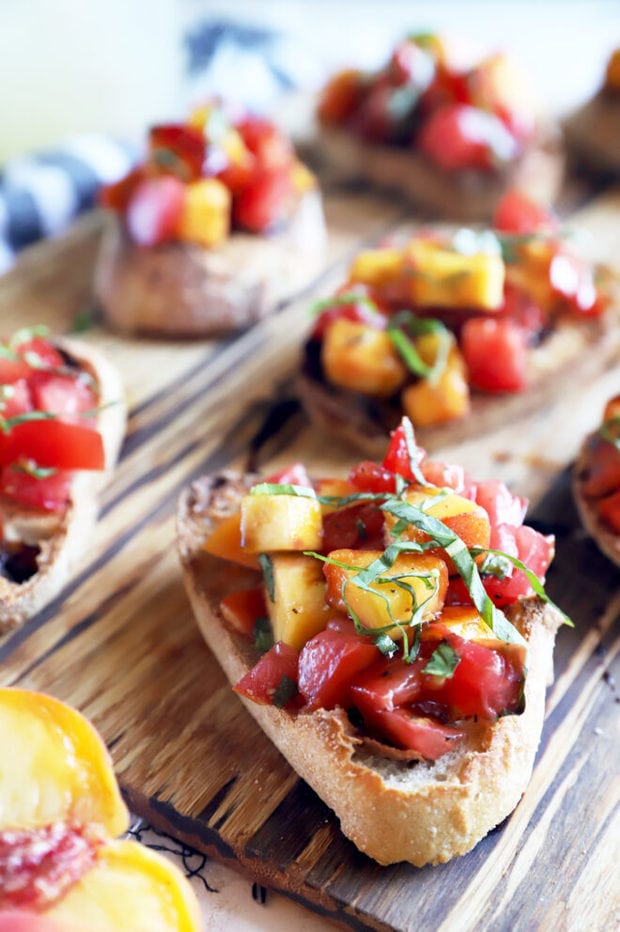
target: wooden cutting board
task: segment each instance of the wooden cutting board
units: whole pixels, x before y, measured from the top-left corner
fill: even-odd
[[[267,741],[232,692],[193,623],[175,554],[173,516],[178,490],[204,472],[252,462],[267,469],[301,458],[316,472],[344,474],[356,454],[311,430],[297,406],[291,380],[312,297],[308,294],[286,305],[277,316],[235,339],[184,343],[121,339],[96,327],[84,336],[108,350],[125,377],[131,416],[121,461],[103,497],[101,521],[80,566],[58,600],[25,627],[0,641],[0,683],[45,690],[75,705],[95,722],[111,749],[119,778],[132,810],[191,845],[236,866],[264,884],[279,889],[345,927],[383,929],[574,929],[611,927],[617,919],[618,885],[610,880],[620,858],[618,694],[620,575],[581,533],[570,499],[567,468],[584,434],[598,423],[605,398],[618,391],[618,370],[603,372],[590,386],[576,386],[552,407],[483,439],[450,447],[445,452],[481,478],[498,475],[537,504],[533,515],[541,527],[558,535],[558,555],[548,578],[551,594],[575,620],[575,629],[563,628],[558,637],[555,683],[549,692],[547,720],[532,782],[514,814],[465,857],[443,866],[418,870],[404,864],[383,869],[363,856],[341,836],[335,819]],[[90,283],[100,224],[94,215],[66,242],[37,250],[0,282],[3,331],[43,321],[64,332],[91,300]],[[346,258],[361,243],[378,239],[402,219],[393,204],[358,194],[328,196],[330,251],[325,275],[310,291],[319,295],[339,281]],[[574,219],[592,235],[593,253],[612,259],[620,216],[620,194],[611,192],[590,205]]]

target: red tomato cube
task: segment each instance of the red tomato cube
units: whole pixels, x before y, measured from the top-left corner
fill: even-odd
[[[528,354],[526,333],[521,327],[509,320],[498,320],[494,318],[476,317],[470,319],[464,324],[461,337],[461,346],[469,374],[470,384],[477,389],[490,392],[517,392],[523,390],[527,383],[527,366]]]
[[[173,239],[182,214],[186,186],[178,178],[168,175],[144,179],[135,189],[129,201],[125,218],[128,231],[132,239],[137,244],[148,248]]]

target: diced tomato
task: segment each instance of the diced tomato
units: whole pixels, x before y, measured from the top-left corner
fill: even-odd
[[[8,433],[0,433],[0,465],[9,465],[24,460],[31,460],[39,466],[48,468],[98,470],[105,467],[105,454],[101,435],[96,431],[81,425],[64,423],[57,419],[47,419],[22,422],[12,427]]]
[[[401,658],[390,660],[383,658],[356,677],[350,688],[351,701],[364,716],[374,710],[391,710],[399,706],[413,703],[420,697],[423,686],[423,677],[421,671],[426,662],[417,660],[412,663],[407,663]]]
[[[267,609],[263,587],[260,586],[241,590],[230,594],[220,601],[220,609],[226,621],[239,632],[250,637],[254,634],[255,625],[258,618],[267,617]]]
[[[600,499],[597,503],[597,508],[601,518],[612,530],[616,534],[620,535],[620,490],[612,494]]]
[[[557,220],[551,210],[526,195],[517,189],[510,189],[503,196],[498,203],[493,220],[494,228],[501,231],[521,235],[533,234],[539,231],[555,231],[558,227]]]
[[[551,284],[555,292],[569,303],[573,311],[588,316],[596,316],[602,312],[605,302],[599,295],[594,280],[594,274],[591,264],[583,259],[564,250],[560,249],[556,255],[552,258],[549,272]]]
[[[449,171],[471,169],[491,170],[495,164],[508,161],[515,157],[518,151],[517,141],[497,116],[464,104],[449,104],[432,113],[420,131],[417,142],[420,150],[443,169]]]
[[[527,361],[528,357],[527,338],[525,330],[510,320],[490,318],[476,317],[466,321],[463,327],[461,337],[461,346],[469,374],[470,385],[478,389],[490,392],[517,392],[523,390],[527,383]]]
[[[38,410],[52,412],[61,415],[64,421],[82,424],[84,427],[95,426],[94,419],[91,423],[79,414],[87,412],[93,412],[93,418],[98,401],[89,383],[80,377],[75,378],[68,375],[59,375],[42,372],[34,372],[30,380],[34,405]]]
[[[13,359],[0,356],[0,384],[10,384],[22,378],[28,379],[34,371],[31,362],[35,362],[37,367],[56,368],[63,365],[63,359],[59,352],[48,341],[41,337],[32,337],[13,347],[13,351],[19,358]]]
[[[462,466],[454,464],[449,464],[432,460],[425,460],[421,467],[421,471],[425,479],[431,484],[441,488],[451,488],[460,495],[472,500],[476,500],[476,485]]]
[[[537,338],[547,323],[548,316],[542,308],[524,291],[506,282],[504,290],[504,304],[494,315],[496,319],[507,319],[523,329],[530,344],[535,343]]]
[[[427,88],[421,96],[419,106],[422,115],[429,115],[449,104],[471,104],[469,87],[466,73],[454,70],[438,60],[434,77]]]
[[[461,729],[444,725],[433,719],[417,715],[406,708],[398,708],[393,710],[376,710],[368,715],[366,722],[379,737],[385,737],[398,748],[416,751],[428,760],[436,760],[444,754],[454,749],[457,741],[465,734]]]
[[[298,684],[298,673],[299,651],[283,642],[278,642],[260,658],[256,665],[233,687],[236,692],[259,704],[270,705],[274,704],[274,698],[278,699],[278,690],[282,688],[283,681]],[[285,701],[284,706],[289,704]]]
[[[526,525],[512,529],[518,558],[542,581],[553,557],[555,548],[553,536],[546,536]],[[482,578],[486,591],[496,605],[501,606],[511,604],[519,598],[530,595],[532,591],[528,578],[523,571],[513,568],[511,574],[502,579],[493,575],[484,574]],[[503,525],[505,535],[509,533],[509,525]],[[504,541],[504,552],[511,552]]]
[[[378,494],[383,492],[390,493],[394,493],[396,486],[396,481],[394,472],[372,461],[362,461],[351,469],[349,473],[348,480],[354,487],[357,491]]]
[[[387,450],[382,465],[388,470],[399,475],[405,479],[411,481],[415,480],[410,454],[407,445],[405,430],[402,422],[391,434]],[[412,453],[415,460],[414,467],[420,466],[423,462],[426,455],[424,450],[414,442]]]
[[[266,118],[254,115],[247,115],[242,119],[234,124],[241,136],[247,147],[256,157],[259,168],[269,171],[290,167],[293,153],[291,142],[272,121]]]
[[[257,170],[252,179],[235,197],[233,203],[233,217],[236,224],[240,227],[255,233],[261,233],[276,225],[286,213],[292,188],[291,172],[288,165],[283,167]]]
[[[401,114],[400,109],[394,105],[394,100],[402,96],[402,89],[391,86],[387,77],[378,80],[366,91],[357,111],[351,119],[351,124],[353,131],[364,139],[373,142],[382,142],[393,141],[398,138],[400,126],[410,113],[410,109]],[[415,103],[415,95],[412,91],[411,98],[411,108]]]
[[[8,419],[33,410],[34,406],[30,389],[28,382],[26,378],[20,378],[13,382],[0,387],[0,416],[5,419]]]
[[[63,932],[62,927],[58,925],[57,921],[49,918],[41,913],[29,910],[18,908],[13,909],[0,909],[0,932]]]
[[[579,477],[583,494],[588,497],[599,497],[604,496],[620,488],[620,452],[614,444],[602,438],[599,434],[595,434],[588,442],[587,453],[587,464],[584,471]]]
[[[322,552],[327,553],[333,550],[342,549],[381,549],[383,545],[383,536],[384,516],[375,503],[371,502],[363,502],[325,514],[323,518],[323,535]]]
[[[322,339],[326,330],[333,321],[342,318],[356,322],[366,324],[376,329],[386,329],[387,317],[381,312],[371,291],[367,286],[359,284],[343,287],[339,294],[334,295],[333,302],[321,312],[317,318],[310,337],[316,339]],[[351,300],[354,295],[359,295],[359,300]],[[344,300],[338,299],[344,296]]]
[[[67,471],[58,471],[48,476],[39,478],[9,466],[4,466],[0,471],[0,493],[14,501],[48,511],[57,512],[64,510],[69,501],[71,484],[73,477],[72,473]]]
[[[512,493],[504,483],[498,480],[485,480],[477,484],[475,500],[488,513],[492,528],[500,524],[506,524],[517,526],[522,524],[528,507],[528,500]]]
[[[114,183],[102,187],[99,191],[98,198],[98,202],[100,206],[117,211],[124,214],[128,206],[130,200],[137,186],[146,176],[145,166],[138,166],[130,171],[125,177]]]
[[[332,709],[337,705],[347,706],[349,702],[348,686],[355,675],[372,664],[380,655],[377,647],[367,637],[356,634],[352,622],[349,632],[328,627],[309,640],[302,649],[299,660],[299,688],[309,710],[320,708]]]
[[[472,599],[466,584],[460,576],[451,576],[449,579],[448,588],[446,592],[445,606],[460,605],[472,605]]]
[[[305,465],[300,462],[296,462],[274,473],[263,481],[272,484],[287,484],[312,488],[312,483],[308,475]]]
[[[184,124],[166,124],[152,127],[149,133],[150,160],[156,164],[157,168],[177,177],[184,182],[198,180],[202,175],[202,170],[205,158],[206,143],[204,133],[195,127]]]
[[[148,248],[173,239],[182,214],[186,187],[182,181],[171,175],[144,179],[135,189],[129,201],[125,217],[127,228],[132,239],[137,244]]]
[[[497,649],[461,637],[448,631],[443,641],[454,649],[460,659],[451,677],[441,678],[428,673],[423,675],[425,689],[424,697],[434,700],[448,707],[452,720],[470,717],[493,721],[504,712],[514,712],[518,710],[520,692],[524,674],[525,651],[520,647],[497,640]],[[431,635],[441,626],[429,626]]]

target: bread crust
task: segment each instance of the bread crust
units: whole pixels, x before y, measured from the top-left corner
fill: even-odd
[[[620,343],[620,327],[611,313],[594,320],[563,321],[542,344],[530,350],[528,364],[528,386],[523,392],[495,394],[473,391],[470,412],[462,418],[434,427],[416,428],[416,435],[425,449],[432,450],[495,430],[510,420],[524,418],[557,400],[576,382],[587,384],[616,360]],[[403,413],[400,405],[362,396],[329,384],[318,378],[305,363],[297,379],[298,394],[310,418],[322,430],[336,431],[340,437],[371,457],[382,457],[391,431],[396,427]]]
[[[346,129],[322,124],[317,129],[317,155],[338,180],[359,179],[400,192],[413,203],[425,208],[434,216],[467,220],[490,220],[499,200],[508,188],[518,187],[540,202],[549,203],[554,201],[561,185],[564,169],[560,132],[551,124],[541,126],[535,138],[515,161],[503,170],[492,173],[478,170],[444,171],[414,150],[363,141]]]
[[[413,764],[381,757],[359,741],[343,710],[294,713],[242,699],[248,710],[301,777],[309,783],[339,818],[343,833],[362,851],[383,865],[407,860],[417,866],[444,862],[467,852],[514,809],[525,789],[531,773],[543,723],[545,688],[552,672],[552,655],[556,630],[561,621],[559,613],[537,599],[527,599],[511,608],[510,616],[529,642],[529,670],[525,686],[526,708],[520,716],[507,716],[465,740],[465,745],[434,762]],[[257,659],[247,639],[224,623],[218,602],[231,591],[257,583],[257,573],[208,555],[202,545],[217,522],[237,508],[240,499],[257,477],[226,473],[198,480],[180,496],[177,515],[177,543],[187,591],[202,634],[233,685],[247,672]]]
[[[321,269],[326,245],[326,234],[321,197],[316,188],[300,196],[293,206],[285,225],[271,235],[234,233],[223,243],[209,250],[192,243],[172,242],[144,249],[131,241],[118,217],[111,217],[105,233],[95,275],[95,292],[108,325],[121,332],[183,337],[220,335],[247,327],[273,311],[279,302],[307,284]]]
[[[568,152],[571,158],[578,163],[598,172],[616,175],[620,174],[620,152],[617,141],[620,137],[620,95],[601,90],[589,101],[569,116],[564,124],[564,130]]]
[[[604,521],[602,521],[595,506],[595,502],[583,494],[582,480],[590,463],[590,455],[589,451],[590,443],[596,435],[591,433],[585,440],[580,450],[573,467],[572,482],[573,495],[581,521],[586,531],[593,539],[601,551],[616,564],[620,566],[620,539]]]
[[[101,410],[98,415],[97,425],[103,439],[106,468],[102,472],[79,471],[72,480],[68,508],[61,514],[50,514],[0,498],[0,510],[7,538],[38,546],[37,571],[26,581],[19,583],[0,576],[0,634],[19,627],[52,600],[63,587],[86,547],[97,517],[99,492],[116,462],[125,432],[126,412],[123,386],[118,372],[98,349],[81,341],[69,338],[57,338],[53,344],[94,378],[98,387]]]

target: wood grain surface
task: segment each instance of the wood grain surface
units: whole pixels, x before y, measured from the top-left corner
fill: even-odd
[[[82,562],[58,600],[22,629],[0,641],[0,683],[45,690],[73,704],[95,722],[111,749],[119,778],[132,809],[159,827],[289,895],[343,927],[400,930],[575,929],[614,927],[618,921],[618,881],[612,877],[620,858],[618,694],[620,575],[581,532],[568,491],[568,467],[584,434],[598,424],[605,399],[618,391],[619,366],[601,372],[589,385],[577,385],[526,421],[508,423],[490,436],[446,447],[442,455],[460,461],[478,477],[499,476],[533,500],[536,525],[557,535],[558,553],[549,576],[549,591],[576,622],[558,634],[555,681],[548,694],[547,720],[532,781],[515,813],[465,857],[439,867],[417,869],[404,865],[382,868],[365,858],[341,835],[334,817],[280,756],[236,699],[200,636],[189,609],[174,548],[173,514],[178,491],[196,476],[227,466],[271,468],[301,458],[316,472],[344,474],[356,455],[333,438],[317,435],[298,408],[292,382],[312,300],[339,282],[347,257],[363,243],[375,241],[404,219],[400,206],[352,191],[327,197],[331,260],[322,277],[263,324],[228,340],[184,343],[122,339],[96,326],[83,335],[109,351],[125,378],[131,418],[119,466],[104,495],[96,537],[85,546]],[[89,307],[99,224],[95,214],[68,240],[34,252],[0,282],[2,331],[42,321],[60,331],[69,330],[78,313]],[[620,193],[611,191],[591,203],[571,220],[591,236],[591,253],[613,260],[620,223]]]

